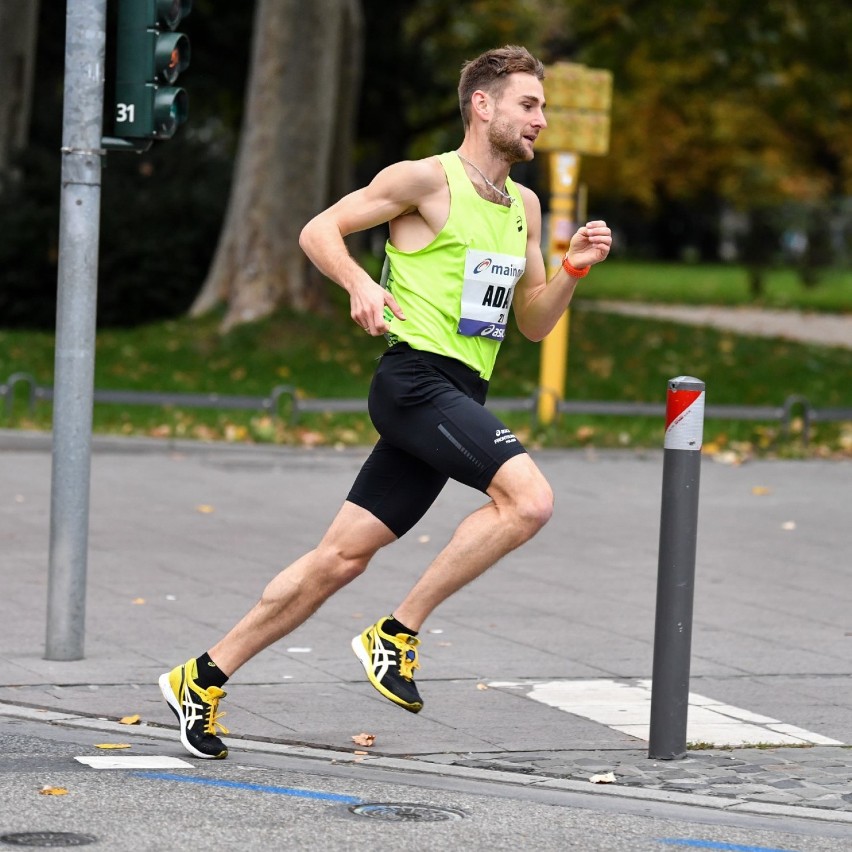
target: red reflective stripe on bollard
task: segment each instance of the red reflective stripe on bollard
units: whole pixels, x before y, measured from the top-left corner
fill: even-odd
[[[703,443],[703,429],[705,393],[702,383],[690,377],[680,377],[669,382],[666,406],[666,428],[664,444],[665,449],[695,450],[700,451]],[[679,387],[682,382],[687,387]],[[695,390],[697,384],[701,388]]]

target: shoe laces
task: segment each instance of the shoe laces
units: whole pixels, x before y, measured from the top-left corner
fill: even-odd
[[[227,715],[226,712],[218,713],[219,700],[227,694],[218,687],[213,686],[206,689],[207,699],[207,706],[205,712],[205,720],[204,729],[205,733],[216,736],[219,733],[224,734],[228,734],[231,732],[218,720]]]
[[[399,667],[401,676],[409,681],[413,680],[414,674],[414,670],[420,668],[419,663],[417,647],[419,644],[419,639],[406,634],[397,634],[395,643],[399,650]]]

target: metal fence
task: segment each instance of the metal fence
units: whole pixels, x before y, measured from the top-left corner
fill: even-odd
[[[94,404],[104,404],[258,411],[294,425],[304,413],[367,413],[366,398],[310,398],[301,396],[294,385],[276,385],[264,396],[124,390],[94,390]],[[852,408],[815,408],[804,395],[788,395],[781,405],[770,406],[723,404],[705,406],[705,419],[780,422],[784,434],[789,435],[794,418],[801,417],[803,443],[808,444],[813,423],[852,421]],[[623,401],[602,401],[556,400],[557,413],[573,415],[583,415],[664,417],[666,404]],[[53,387],[39,385],[31,374],[17,371],[0,384],[4,416],[11,415],[19,388],[23,388],[28,409],[32,413],[39,402],[53,403]],[[502,412],[525,412],[536,426],[540,397],[548,391],[538,389],[526,397],[497,397],[489,399],[487,404],[490,409]]]

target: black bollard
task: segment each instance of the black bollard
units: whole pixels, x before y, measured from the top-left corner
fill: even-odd
[[[649,746],[649,758],[667,760],[686,757],[686,741],[699,489],[705,394],[705,383],[691,376],[681,376],[668,381],[658,573]]]

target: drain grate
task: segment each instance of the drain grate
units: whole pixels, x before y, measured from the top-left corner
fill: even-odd
[[[97,838],[91,835],[78,833],[64,832],[38,831],[40,832],[27,832],[11,833],[0,835],[0,843],[14,846],[51,848],[85,846],[97,842]]]
[[[349,808],[350,812],[356,815],[388,821],[422,821],[427,822],[461,820],[466,816],[465,812],[456,809],[404,803],[369,803],[365,804],[354,805]]]

